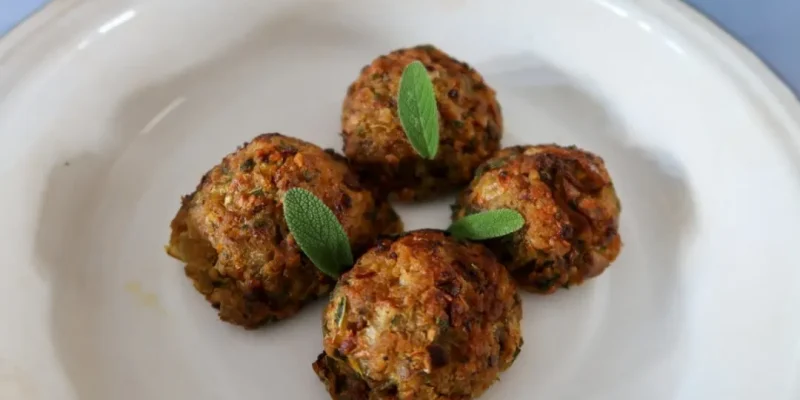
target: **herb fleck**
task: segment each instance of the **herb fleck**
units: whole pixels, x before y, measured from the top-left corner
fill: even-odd
[[[298,150],[295,147],[282,141],[278,143],[278,149],[282,152],[286,153],[287,152],[295,152]]]
[[[455,128],[462,128],[464,125],[464,121],[458,120],[451,120],[450,123],[451,126]]]
[[[335,314],[335,319],[337,327],[341,327],[344,320],[345,313],[347,305],[347,296],[342,296],[337,306]]]
[[[391,326],[399,326],[399,325],[402,321],[402,316],[398,314],[398,315],[393,316],[392,320],[391,321]]]
[[[437,317],[436,319],[436,323],[440,330],[440,331],[444,331],[448,329],[450,327],[449,320],[446,318]]]
[[[486,171],[498,168],[503,166],[507,163],[508,159],[506,158],[500,158],[498,159],[493,159],[486,162],[480,165],[478,169],[476,170],[475,177],[479,177],[483,175]]]
[[[261,216],[260,216],[253,220],[252,226],[257,229],[263,227],[267,225],[267,221],[265,217]]]
[[[513,354],[512,361],[512,362],[515,361],[521,352],[522,344],[519,345],[521,346],[517,347],[517,348]]]
[[[255,166],[255,161],[251,158],[247,158],[240,166],[240,171],[244,172],[248,172],[252,171]]]
[[[560,278],[560,274],[557,274],[553,276],[543,280],[535,282],[536,288],[542,291],[547,291],[551,289],[552,289],[555,284]]]

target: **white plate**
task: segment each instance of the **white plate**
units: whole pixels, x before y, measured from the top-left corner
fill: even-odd
[[[667,1],[565,0],[313,1],[123,0],[103,1],[57,0],[0,42],[0,207],[6,214],[0,233],[0,399],[76,399],[324,399],[327,395],[309,366],[321,348],[320,301],[287,322],[250,333],[221,322],[162,249],[180,195],[190,191],[205,171],[238,145],[261,132],[279,131],[339,149],[338,114],[346,86],[373,57],[400,47],[430,42],[475,65],[498,91],[507,122],[505,144],[555,142],[585,147],[605,157],[623,203],[622,234],[626,245],[620,258],[605,274],[582,287],[547,297],[524,295],[524,350],[516,363],[486,395],[485,399],[748,399],[795,400],[800,398],[800,211],[800,104],[752,55],[686,7]],[[408,228],[445,226],[448,214],[443,202],[413,210],[402,208]]]

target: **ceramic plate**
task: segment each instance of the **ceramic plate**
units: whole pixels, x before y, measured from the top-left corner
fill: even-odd
[[[323,399],[328,397],[310,366],[321,348],[321,300],[286,322],[250,332],[222,323],[184,276],[181,265],[164,254],[169,224],[182,196],[192,190],[202,174],[236,146],[262,132],[277,131],[340,149],[339,114],[344,92],[363,64],[395,48],[430,42],[475,66],[498,92],[506,121],[504,145],[552,142],[582,146],[605,158],[623,204],[621,231],[626,247],[609,271],[583,286],[549,296],[524,295],[524,351],[483,399],[799,399],[800,391],[800,271],[797,254],[800,229],[800,105],[767,69],[743,48],[685,6],[665,1],[582,0],[292,1],[142,0],[57,0],[0,41],[0,207],[7,214],[0,228],[0,399],[76,399]],[[446,227],[449,199],[414,208],[400,207],[408,228]]]

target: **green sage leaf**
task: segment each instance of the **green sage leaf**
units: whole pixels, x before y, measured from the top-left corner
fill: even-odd
[[[439,116],[433,84],[424,65],[419,61],[414,61],[406,66],[400,80],[398,94],[398,117],[411,145],[420,156],[426,159],[434,159],[438,151],[439,141]]]
[[[284,194],[283,207],[286,222],[290,231],[300,248],[316,267],[329,276],[336,278],[348,267],[353,265],[353,258],[348,238],[343,228],[332,211],[318,198],[314,194],[307,190],[299,188],[292,188]]]
[[[522,228],[525,224],[525,220],[519,212],[511,209],[496,209],[466,216],[451,224],[448,230],[453,236],[460,239],[475,240],[483,240],[501,237],[514,232]]]

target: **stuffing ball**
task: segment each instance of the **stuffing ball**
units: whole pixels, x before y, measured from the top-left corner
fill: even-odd
[[[394,234],[402,231],[402,224],[389,203],[378,199],[360,184],[355,174],[350,171],[344,159],[301,140],[273,133],[261,135],[241,147],[204,175],[195,192],[183,198],[181,207],[171,224],[172,232],[167,250],[170,255],[186,263],[185,271],[197,290],[217,309],[222,320],[252,329],[266,322],[286,318],[294,314],[307,302],[328,293],[334,284],[333,280],[320,272],[301,251],[284,220],[282,199],[285,192],[294,187],[304,188],[315,194],[334,212],[348,236],[355,254],[365,251],[380,234]]]
[[[493,209],[510,208],[520,212],[527,222],[522,229],[508,236],[486,242],[508,269],[519,286],[533,292],[548,293],[577,284],[602,273],[619,254],[621,247],[618,225],[621,206],[610,177],[600,157],[572,146],[539,145],[510,147],[502,150],[479,168],[469,187],[462,192],[453,208],[453,219],[457,220],[467,215]]]
[[[398,238],[382,240],[359,259],[353,269],[342,276],[332,295],[323,317],[324,351],[312,366],[334,399],[417,399],[470,399],[478,396],[496,381],[500,373],[513,363],[522,346],[520,323],[522,312],[517,290],[507,271],[482,244],[458,241],[441,231],[422,230],[408,233]]]
[[[398,50],[378,58],[363,68],[359,77],[349,88],[343,105],[342,120],[343,151],[366,183],[378,188],[382,193],[402,201],[422,200],[456,189],[469,183],[477,166],[499,149],[502,132],[502,120],[500,107],[495,97],[495,91],[487,86],[480,74],[468,65],[453,58],[432,46],[420,46]],[[417,154],[408,140],[397,115],[397,100],[399,83],[405,66],[416,60],[422,62],[428,70],[434,86],[440,117],[440,141],[437,156],[432,160],[425,160]]]

